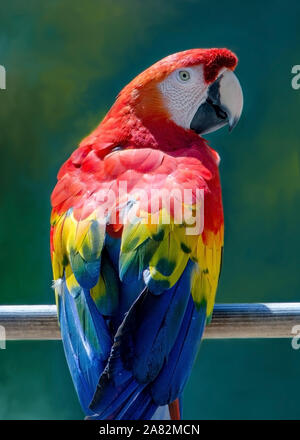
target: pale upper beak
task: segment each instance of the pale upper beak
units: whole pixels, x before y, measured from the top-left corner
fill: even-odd
[[[242,112],[243,104],[243,93],[239,82],[235,74],[231,70],[226,70],[209,86],[206,100],[200,105],[190,124],[190,128],[199,134],[206,134],[214,131],[228,124],[230,132],[235,127],[239,120]]]

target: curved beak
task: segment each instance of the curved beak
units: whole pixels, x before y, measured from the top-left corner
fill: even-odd
[[[235,127],[239,120],[242,112],[243,104],[243,93],[239,82],[235,74],[231,70],[226,70],[209,86],[206,101],[200,105],[191,122],[190,128],[199,134],[206,134],[215,131],[228,124],[230,132]]]

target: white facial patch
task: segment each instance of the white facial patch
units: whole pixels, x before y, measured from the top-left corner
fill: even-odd
[[[173,121],[178,125],[186,129],[189,129],[192,120],[199,107],[207,98],[207,84],[205,83],[203,70],[202,66],[195,66],[187,68],[180,68],[173,72],[163,81],[158,86],[162,95],[165,106]]]

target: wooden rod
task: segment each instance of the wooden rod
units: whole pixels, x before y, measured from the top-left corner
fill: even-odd
[[[300,303],[284,303],[250,304],[217,304],[214,309],[212,321],[207,327],[204,334],[204,338],[209,339],[229,339],[252,338],[290,338],[300,332]],[[17,306],[0,306],[0,340],[6,338],[6,340],[58,340],[61,338],[57,320],[56,309],[55,305],[21,305]],[[299,325],[299,329],[293,327]]]

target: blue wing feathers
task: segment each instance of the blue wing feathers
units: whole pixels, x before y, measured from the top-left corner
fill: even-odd
[[[201,339],[205,321],[205,309],[197,311],[189,291],[190,285],[190,272],[194,263],[190,263],[176,285],[161,295],[153,295],[147,288],[142,292],[129,311],[117,332],[107,366],[101,377],[90,407],[91,410],[97,412],[99,419],[108,418],[115,410],[114,417],[123,419],[150,418],[158,407],[170,403],[177,398],[189,376],[195,353],[195,338]]]
[[[192,366],[201,338],[204,329],[206,314],[205,307],[198,311],[195,306],[191,296],[189,302],[181,328],[176,341],[172,349],[170,354],[158,376],[151,386],[151,394],[156,405],[163,405],[167,402],[172,402],[182,393],[184,386],[191,372]]]
[[[92,267],[83,266],[79,260],[76,277],[81,286],[72,297],[64,281],[63,294],[59,297],[60,323],[66,356],[77,392],[84,411],[91,419],[150,419],[158,409],[170,403],[181,395],[184,386],[189,376],[198,346],[196,341],[200,341],[204,328],[206,311],[204,306],[197,311],[190,293],[191,272],[195,263],[189,261],[181,277],[173,287],[158,293],[145,286],[140,267],[137,276],[128,271],[123,260],[124,281],[119,280],[119,295],[117,312],[110,316],[104,316],[90,294],[90,286],[102,269],[96,264]],[[113,273],[109,273],[109,266],[105,278],[107,295],[115,284],[110,278],[119,271],[120,240],[107,238],[102,256],[108,259]],[[82,267],[87,275],[85,280]],[[137,266],[140,261],[137,255]]]
[[[69,292],[64,281],[63,289],[63,293],[59,298],[59,318],[64,348],[67,360],[74,384],[82,406],[88,415],[90,414],[89,405],[92,398],[100,376],[106,364],[107,359],[109,355],[112,341],[105,322],[103,318],[98,312],[89,295],[82,289],[75,299]]]

